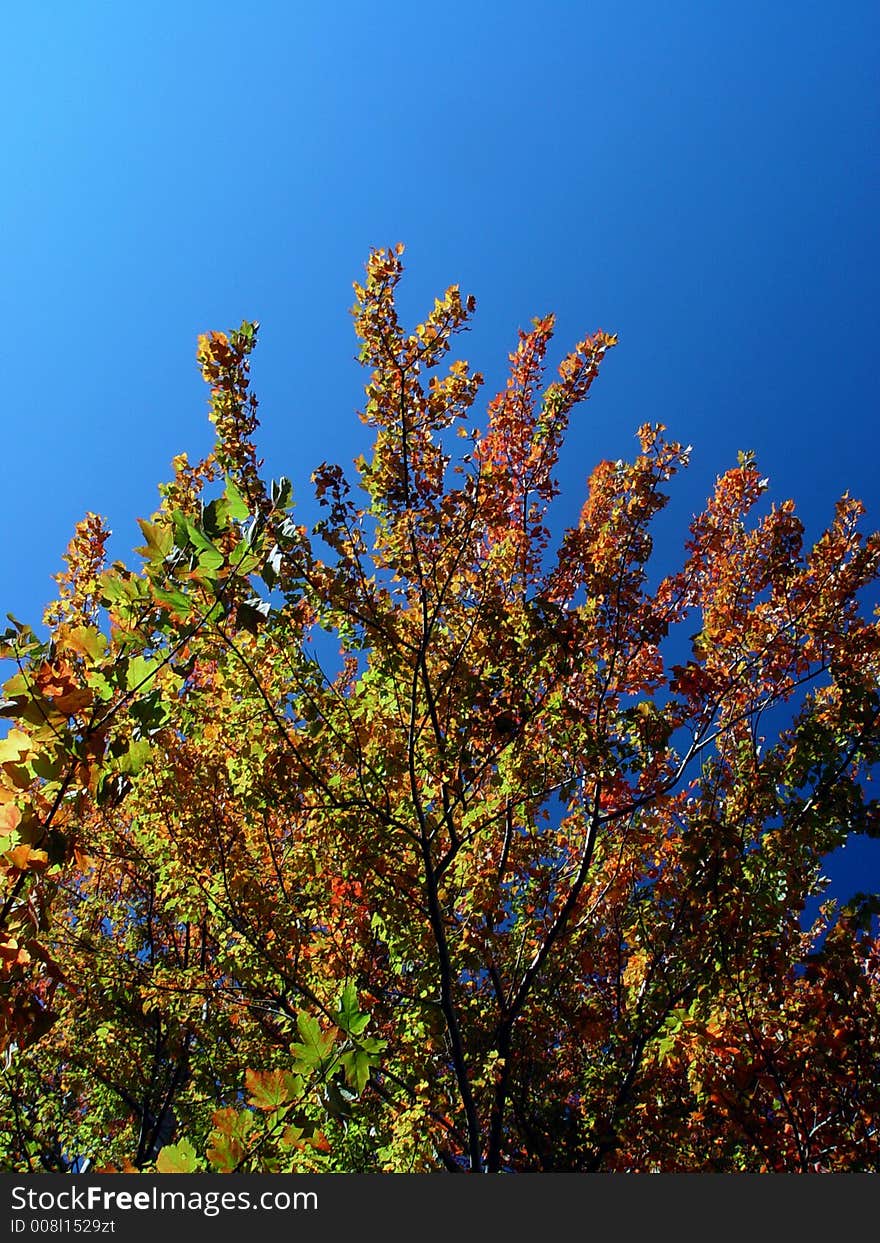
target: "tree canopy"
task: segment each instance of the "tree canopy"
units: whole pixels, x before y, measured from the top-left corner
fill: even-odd
[[[601,330],[579,341],[547,382],[552,316],[519,333],[506,385],[487,405],[483,430],[472,419],[483,376],[447,355],[476,305],[453,285],[412,332],[400,325],[395,302],[403,247],[372,252],[353,315],[367,380],[361,417],[375,435],[351,482],[339,465],[321,464],[311,477],[323,516],[311,531],[297,522],[290,481],[263,476],[249,367],[258,324],[198,338],[217,443],[202,462],[178,457],[132,567],[106,560],[107,525],[92,513],[78,525],[41,632],[11,618],[0,655],[16,664],[1,706],[11,725],[0,743],[1,1164],[6,1170],[315,1171],[840,1171],[880,1167],[880,957],[873,894],[824,901],[823,860],[853,834],[880,834],[870,780],[880,744],[880,631],[863,604],[880,570],[880,536],[861,531],[862,505],[847,495],[811,547],[791,501],[767,504],[768,483],[748,451],[721,478],[687,532],[676,570],[653,574],[651,526],[690,451],[645,423],[632,461],[601,461],[591,473],[580,518],[553,544],[547,518],[568,421],[617,339]]]

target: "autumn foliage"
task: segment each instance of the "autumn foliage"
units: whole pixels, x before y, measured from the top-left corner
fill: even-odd
[[[634,460],[598,464],[578,520],[553,548],[546,519],[570,413],[586,396],[615,337],[585,336],[545,380],[552,317],[519,334],[506,387],[486,405],[483,431],[473,424],[482,376],[446,355],[475,308],[452,286],[411,333],[397,321],[401,247],[372,253],[354,310],[373,444],[351,483],[339,465],[321,464],[311,478],[324,515],[312,531],[297,523],[289,481],[264,479],[254,440],[258,424],[248,373],[257,324],[198,339],[217,444],[204,462],[177,458],[133,568],[105,561],[106,526],[91,513],[77,528],[41,635],[17,621],[3,635],[1,655],[14,664],[1,707],[10,725],[0,744],[1,1164],[7,1170],[247,1171],[845,1171],[880,1169],[880,956],[872,895],[818,905],[825,858],[852,834],[880,834],[869,781],[880,743],[880,631],[863,606],[880,567],[880,537],[861,533],[862,506],[846,496],[812,547],[790,501],[771,506],[751,453],[724,474],[688,532],[678,568],[662,578],[651,570],[651,525],[688,453],[657,425],[641,426]]]

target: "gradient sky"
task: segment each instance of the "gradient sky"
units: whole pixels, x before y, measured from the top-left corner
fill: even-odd
[[[599,326],[621,339],[570,432],[554,526],[573,519],[597,459],[632,454],[637,424],[662,420],[675,438],[694,445],[693,464],[658,527],[660,558],[677,555],[687,521],[740,448],[754,449],[776,500],[793,495],[813,537],[846,488],[867,502],[870,524],[880,527],[880,474],[876,469],[880,90],[880,6],[872,2],[706,4],[554,2],[307,4],[292,0],[134,5],[80,0],[75,4],[9,6],[4,15],[0,356],[4,376],[3,455],[8,534],[0,547],[0,611],[38,620],[74,524],[89,509],[105,515],[114,531],[112,555],[127,558],[177,451],[199,456],[211,445],[204,390],[193,359],[197,333],[256,317],[263,325],[253,371],[263,422],[259,441],[270,473],[290,475],[308,521],[309,474],[324,457],[347,465],[366,446],[349,306],[370,246],[406,243],[403,311],[414,321],[452,281],[477,297],[477,320],[461,351],[496,384],[516,334],[535,315],[556,311],[558,354]],[[879,857],[862,843],[852,848],[852,873]]]

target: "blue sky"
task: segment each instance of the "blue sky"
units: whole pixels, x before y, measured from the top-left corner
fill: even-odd
[[[202,453],[210,445],[204,391],[194,363],[195,335],[255,317],[264,325],[254,367],[267,469],[290,476],[308,514],[308,476],[324,457],[347,464],[365,445],[350,315],[351,289],[371,245],[406,242],[405,313],[415,318],[453,281],[477,296],[477,319],[462,352],[497,382],[518,327],[553,309],[558,315],[558,354],[596,326],[620,333],[620,343],[571,430],[555,522],[571,520],[582,500],[584,479],[599,457],[629,455],[638,423],[659,420],[695,451],[660,527],[662,555],[674,557],[688,519],[741,447],[755,449],[777,500],[793,495],[812,535],[818,533],[845,488],[867,502],[871,524],[880,526],[880,483],[873,443],[877,409],[880,8],[874,3],[705,3],[608,5],[588,2],[307,5],[279,0],[138,6],[81,0],[75,5],[18,5],[4,15],[1,361],[4,377],[3,453],[8,532],[0,550],[0,610],[37,620],[74,523],[89,509],[105,514],[114,532],[113,554],[127,558],[175,452]]]

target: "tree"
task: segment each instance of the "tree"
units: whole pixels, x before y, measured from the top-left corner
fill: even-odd
[[[811,549],[790,501],[769,507],[754,456],[742,453],[691,525],[680,569],[651,583],[651,524],[688,452],[653,424],[639,428],[636,458],[597,465],[579,518],[553,550],[545,520],[570,412],[587,394],[615,337],[599,332],[580,341],[544,387],[552,317],[519,334],[506,387],[489,403],[485,432],[468,421],[483,379],[462,360],[440,367],[475,306],[452,286],[413,333],[401,328],[394,304],[403,247],[373,252],[354,309],[374,447],[356,463],[358,494],[334,464],[312,475],[324,516],[311,533],[295,522],[290,483],[262,477],[248,367],[258,325],[200,337],[197,360],[210,387],[215,449],[195,466],[181,456],[143,533],[139,569],[105,563],[106,527],[91,513],[77,528],[43,638],[13,619],[1,654],[17,663],[2,708],[13,724],[1,744],[3,1032],[2,1166],[15,1170],[62,1170],[87,1160],[103,1170],[875,1171],[880,1163],[880,959],[872,894],[804,911],[824,889],[823,860],[851,834],[879,834],[869,782],[878,754],[880,633],[859,602],[878,576],[880,537],[860,533],[861,505],[847,496]]]

